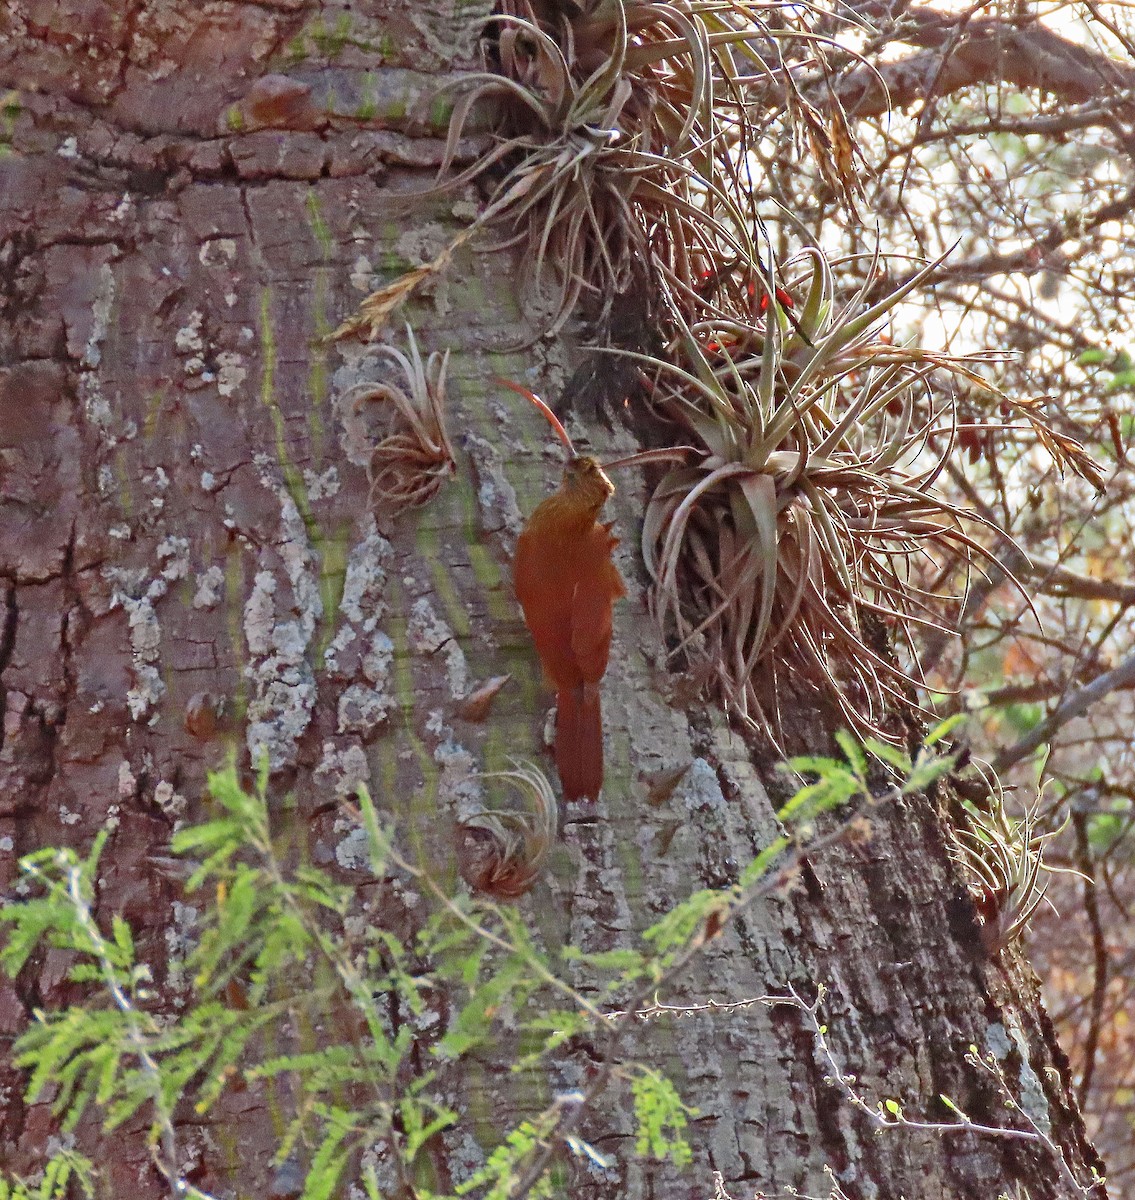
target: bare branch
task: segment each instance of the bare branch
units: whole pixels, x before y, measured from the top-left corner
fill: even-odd
[[[1135,71],[1103,54],[1078,44],[1035,22],[1022,26],[996,18],[973,19],[944,62],[941,47],[947,47],[961,17],[946,17],[930,8],[914,8],[903,23],[895,28],[889,40],[928,47],[897,61],[879,64],[877,70],[859,66],[845,75],[838,86],[838,94],[849,114],[861,118],[881,115],[891,109],[907,107],[925,98],[933,79],[935,94],[946,95],[968,86],[1007,83],[1052,94],[1065,103],[1082,104],[1106,95],[1112,98],[1111,119],[1132,102]]]
[[[1135,605],[1135,582],[1098,579],[1079,574],[1061,566],[1030,555],[1026,563],[1022,564],[1018,573],[1039,582],[1041,591],[1048,594],[1090,600],[1113,602],[1125,605]]]
[[[934,280],[961,279],[981,280],[991,276],[1012,274],[1018,272],[1035,273],[1045,268],[1048,252],[1055,251],[1067,242],[1077,240],[1108,223],[1130,217],[1135,211],[1135,188],[1089,212],[1075,211],[1053,222],[1022,245],[1006,253],[995,253],[944,264],[938,268]],[[899,286],[914,274],[913,270],[897,281]]]
[[[1035,751],[1042,744],[1049,741],[1067,723],[1087,711],[1090,707],[1112,691],[1135,686],[1135,654],[1132,654],[1119,666],[1074,692],[1051,714],[1017,742],[1000,753],[991,764],[994,772],[1000,774]]]

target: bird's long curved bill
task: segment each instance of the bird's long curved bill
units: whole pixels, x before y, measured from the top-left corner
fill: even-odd
[[[502,377],[496,377],[497,382],[529,400],[532,404],[538,408],[545,417],[571,457],[577,457],[573,443],[565,428],[550,407],[543,400],[530,390],[514,382]]]

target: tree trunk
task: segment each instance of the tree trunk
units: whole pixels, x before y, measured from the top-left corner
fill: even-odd
[[[338,803],[367,781],[380,810],[424,862],[451,863],[454,821],[478,771],[527,757],[555,775],[542,732],[551,702],[511,589],[510,560],[523,515],[558,481],[559,463],[540,418],[492,381],[500,374],[557,395],[576,361],[563,338],[505,353],[527,335],[511,254],[462,252],[391,321],[385,335],[403,350],[403,316],[425,351],[450,351],[449,428],[458,449],[458,475],[422,510],[370,509],[367,474],[377,415],[351,388],[390,376],[390,363],[365,344],[324,340],[370,291],[437,257],[474,211],[461,193],[403,202],[434,182],[445,130],[419,123],[444,72],[472,63],[483,3],[321,5],[298,0],[222,3],[9,0],[0,18],[0,82],[6,89],[0,181],[3,427],[0,864],[11,889],[19,855],[44,845],[87,846],[102,825],[114,830],[100,870],[99,917],[123,913],[160,980],[184,952],[194,921],[164,863],[173,824],[199,813],[205,774],[236,752],[244,768],[268,754],[273,795],[294,794],[314,860],[365,886]],[[1093,1162],[1032,973],[1014,952],[988,957],[932,800],[917,796],[873,808],[868,829],[805,858],[795,878],[725,929],[662,1000],[692,1006],[827,989],[819,1012],[834,1059],[867,1101],[899,1100],[907,1119],[951,1123],[943,1093],[978,1123],[1042,1131],[1056,1147],[977,1134],[875,1128],[849,1101],[802,1010],[762,1005],[642,1021],[628,1049],[670,1076],[691,1106],[693,1164],[683,1172],[637,1153],[626,1094],[604,1096],[581,1130],[615,1164],[605,1171],[570,1158],[572,1197],[710,1196],[719,1171],[726,1191],[874,1197],[1077,1196]],[[520,905],[547,949],[622,947],[692,890],[726,886],[776,832],[783,777],[674,673],[647,611],[637,532],[647,493],[628,471],[611,506],[629,597],[616,608],[614,647],[603,690],[608,770],[600,803],[571,805],[545,877]],[[184,1130],[200,1187],[224,1194],[265,1194],[275,1144],[271,1110],[238,1097]],[[437,1139],[436,1157],[454,1172],[527,1114],[531,1098],[502,1061],[465,1081],[494,1120]],[[6,1065],[1,1160],[28,1172],[45,1158],[53,1128],[46,1103],[25,1105],[21,1075]],[[105,1166],[111,1196],[161,1193],[138,1127],[105,1139],[92,1122],[79,1136]],[[76,996],[53,952],[0,989],[0,1029],[16,1036],[35,1006],[56,1007]],[[460,702],[481,682],[511,673],[484,722],[465,720]],[[989,1074],[965,1060],[969,1045],[992,1056],[1020,1110],[1007,1109]],[[587,427],[603,454],[635,449],[629,433]],[[544,1096],[584,1085],[585,1073],[541,1080]],[[651,781],[689,764],[669,796]],[[818,715],[801,710],[785,721],[812,730]]]

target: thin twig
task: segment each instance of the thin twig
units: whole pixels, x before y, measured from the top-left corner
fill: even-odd
[[[95,921],[84,890],[84,878],[80,864],[61,856],[56,862],[65,869],[67,894],[73,911],[91,947],[89,951],[98,962],[106,989],[125,1021],[131,1046],[149,1086],[149,1095],[160,1134],[160,1147],[152,1146],[153,1164],[166,1180],[172,1200],[213,1200],[210,1196],[187,1182],[180,1172],[180,1153],[171,1113],[163,1101],[163,1084],[160,1066],[149,1050],[149,1036],[154,1032],[153,1019],[138,1010],[120,983],[107,943]],[[54,885],[47,875],[35,867],[28,872],[52,890]]]
[[[1086,814],[1073,811],[1072,818],[1075,834],[1077,867],[1085,877],[1083,885],[1083,902],[1092,937],[1093,961],[1093,982],[1088,1030],[1083,1043],[1083,1065],[1077,1089],[1077,1100],[1082,1109],[1086,1107],[1092,1084],[1100,1038],[1109,977],[1109,958],[1103,931],[1095,883],[1095,871],[1087,830]]]
[[[994,771],[999,775],[1030,755],[1042,744],[1050,741],[1063,726],[1081,715],[1110,692],[1135,686],[1135,652],[1117,667],[1075,691],[1053,712],[1013,745],[1001,751],[991,764]]]
[[[1059,1148],[1015,1098],[992,1054],[983,1056],[967,1051],[965,1061],[991,1075],[1007,1107],[1020,1113],[1029,1128],[1023,1129],[986,1125],[973,1121],[951,1102],[947,1104],[958,1116],[958,1120],[951,1122],[933,1122],[907,1119],[897,1101],[887,1105],[872,1106],[855,1088],[856,1077],[844,1073],[828,1041],[826,1026],[820,1022],[817,1012],[825,991],[821,986],[815,1001],[809,1004],[791,987],[788,995],[776,998],[772,1002],[795,1007],[804,1014],[817,1047],[832,1072],[825,1080],[839,1087],[847,1101],[879,1129],[901,1128],[945,1135],[972,1134],[1009,1140],[1033,1142],[1043,1145],[1054,1155],[1061,1173],[1081,1196],[1088,1197],[1103,1184],[1099,1179],[1086,1186],[1079,1181]]]

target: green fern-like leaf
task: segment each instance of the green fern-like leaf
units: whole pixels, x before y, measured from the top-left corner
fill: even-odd
[[[671,1081],[658,1073],[644,1068],[631,1083],[638,1129],[636,1140],[636,1153],[642,1156],[648,1155],[659,1159],[668,1158],[680,1167],[692,1163],[692,1151],[684,1136],[688,1116],[697,1115],[697,1110],[684,1105]]]
[[[313,1158],[305,1182],[301,1200],[328,1200],[333,1195],[350,1156],[351,1148],[347,1141],[354,1129],[353,1114],[344,1109],[335,1108],[330,1110],[324,1129],[324,1136]]]

